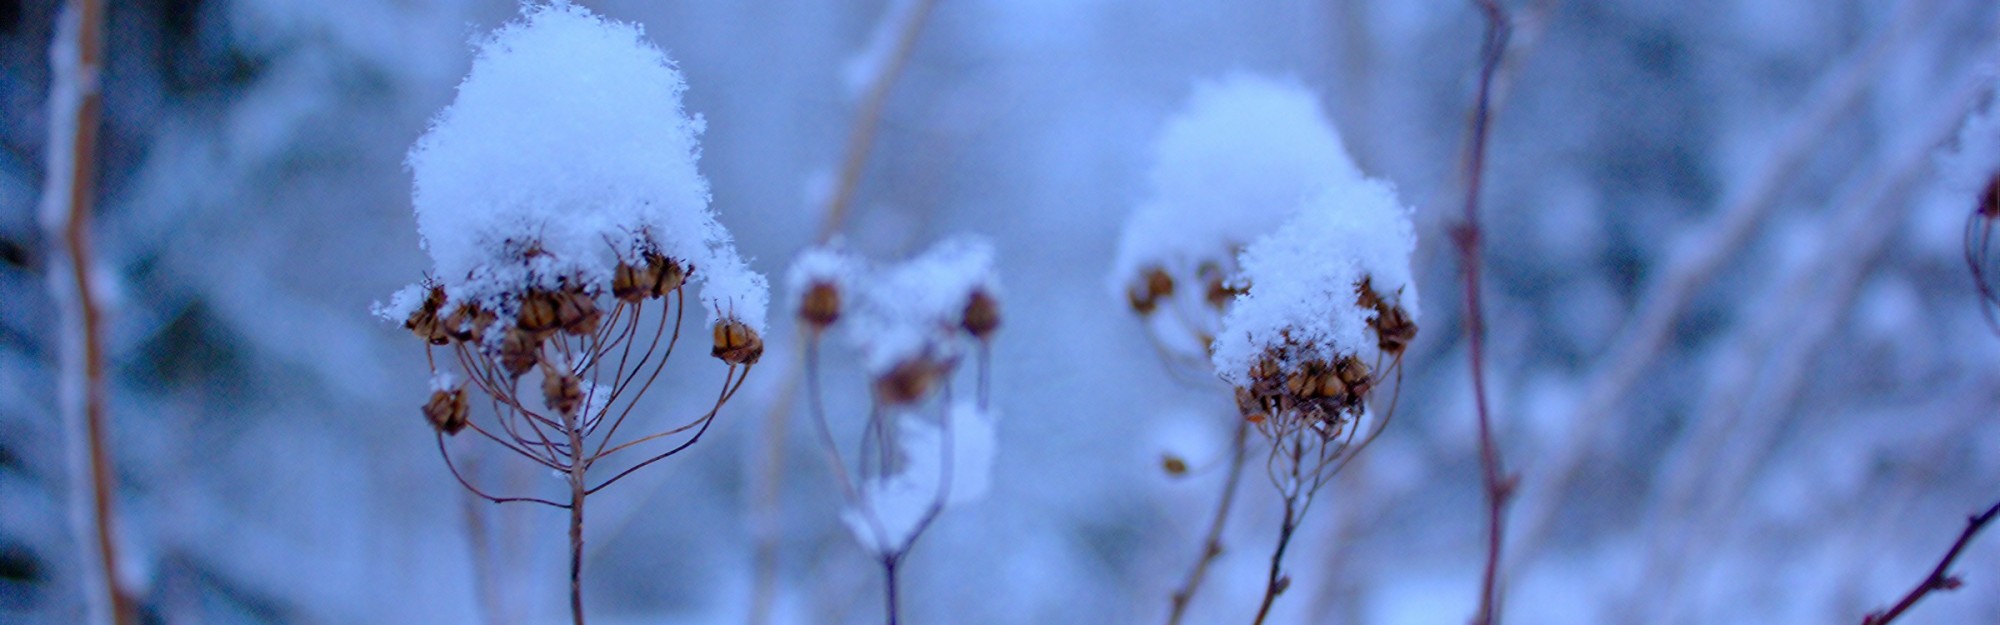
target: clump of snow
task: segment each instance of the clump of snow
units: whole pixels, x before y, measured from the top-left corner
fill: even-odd
[[[509,297],[529,288],[555,288],[560,281],[580,281],[589,292],[606,292],[617,261],[635,262],[642,252],[656,252],[696,267],[691,279],[704,282],[701,299],[713,318],[732,315],[762,333],[769,292],[763,277],[749,270],[709,207],[709,185],[696,169],[703,120],[682,111],[685,82],[673,61],[646,40],[639,26],[607,20],[579,6],[559,3],[524,7],[522,19],[508,24],[477,44],[477,55],[453,102],[437,116],[407,157],[414,179],[413,202],[423,243],[435,262],[435,274],[452,301],[477,301],[505,317],[513,313]],[[403,308],[394,300],[380,311],[394,312]]]
[[[1273,348],[1290,344],[1279,367],[1288,369],[1308,359],[1333,362],[1342,356],[1365,352],[1377,346],[1367,321],[1376,312],[1358,305],[1356,288],[1366,278],[1374,292],[1386,301],[1403,307],[1414,320],[1420,310],[1409,261],[1416,242],[1408,210],[1400,204],[1389,184],[1376,180],[1359,180],[1325,189],[1304,204],[1300,211],[1271,234],[1251,244],[1240,256],[1241,280],[1249,286],[1248,292],[1238,296],[1224,317],[1211,359],[1219,375],[1234,385],[1250,386],[1249,368]]]
[[[460,388],[461,383],[451,371],[444,369],[437,369],[433,374],[429,382],[429,387],[432,391],[445,392],[451,391]]]
[[[1226,263],[1239,247],[1274,229],[1317,189],[1362,178],[1315,96],[1295,81],[1236,75],[1197,85],[1185,109],[1168,122],[1156,144],[1149,178],[1150,194],[1127,221],[1119,239],[1111,279],[1112,293],[1121,299],[1147,268],[1158,267],[1178,276],[1191,276],[1203,262]]]
[[[371,307],[371,312],[381,319],[396,323],[402,323],[408,319],[422,307],[428,294],[428,289],[423,283],[407,285],[395,292],[387,303],[377,303]]]
[[[921,358],[951,360],[963,344],[956,339],[961,333],[965,310],[973,294],[981,292],[998,300],[1000,293],[992,245],[983,238],[964,236],[940,241],[918,257],[903,263],[859,276],[852,321],[846,323],[849,341],[863,353],[864,367],[872,374],[884,374],[899,364]]]
[[[942,506],[968,503],[982,498],[988,488],[996,448],[995,415],[968,402],[958,402],[947,413],[943,426],[907,416],[899,423],[898,444],[905,460],[899,473],[861,483],[857,501],[844,510],[841,517],[857,540],[868,548],[879,553],[892,553],[907,544],[920,529],[920,524]]]

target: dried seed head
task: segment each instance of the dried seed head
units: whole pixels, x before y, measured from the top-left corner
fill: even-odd
[[[1228,277],[1219,264],[1211,261],[1202,264],[1198,269],[1197,277],[1203,281],[1205,288],[1205,300],[1208,305],[1218,311],[1223,310],[1241,294],[1246,290],[1229,285]]]
[[[542,389],[546,406],[559,414],[567,416],[573,414],[582,403],[583,395],[579,378],[565,368],[557,368],[545,362],[540,366],[543,376]]]
[[[405,322],[405,327],[412,330],[416,335],[434,345],[447,345],[451,338],[447,326],[438,316],[447,302],[443,287],[434,285],[429,288],[424,302]]]
[[[538,362],[539,341],[535,334],[518,327],[508,329],[502,340],[500,348],[500,361],[503,368],[512,376],[518,377],[524,374]]]
[[[764,348],[760,337],[755,331],[742,321],[734,319],[726,319],[713,326],[713,344],[712,355],[732,365],[744,365],[755,364],[761,356]]]
[[[842,311],[842,300],[840,291],[835,284],[825,281],[816,281],[808,289],[802,299],[799,312],[800,318],[815,332],[823,330],[837,321]]]
[[[572,335],[586,336],[595,332],[602,316],[594,300],[580,288],[572,287],[555,294],[557,319],[562,329]]]
[[[1336,369],[1339,379],[1353,395],[1357,396],[1365,395],[1372,387],[1372,378],[1368,368],[1356,355],[1349,355],[1339,362]]]
[[[912,359],[897,365],[876,379],[874,384],[877,400],[886,405],[903,405],[917,402],[930,394],[940,376],[944,373],[942,367],[926,359]]]
[[[469,303],[453,310],[443,323],[444,327],[453,339],[463,342],[482,343],[485,330],[496,321],[496,315],[485,310],[476,303]]]
[[[1393,355],[1400,354],[1407,348],[1417,332],[1417,327],[1405,309],[1399,306],[1381,308],[1377,316],[1369,320],[1378,337],[1378,347],[1385,353]]]
[[[469,421],[469,403],[464,388],[455,388],[448,390],[438,390],[433,392],[423,408],[423,413],[427,420],[435,429],[448,435],[454,435],[466,427]]]
[[[531,290],[522,297],[517,324],[519,328],[538,334],[545,334],[560,328],[557,294],[542,290]]]
[[[652,295],[655,289],[656,275],[650,268],[640,268],[621,261],[615,268],[612,286],[613,295],[616,299],[629,303],[636,303]]]
[[[684,283],[687,277],[693,270],[692,266],[684,267],[677,261],[657,254],[650,253],[645,256],[648,263],[648,269],[652,274],[653,286],[652,297],[661,297],[680,288]]]
[[[1162,268],[1154,266],[1144,270],[1136,283],[1127,288],[1128,302],[1133,309],[1141,315],[1148,315],[1157,308],[1159,300],[1171,296],[1174,290],[1173,278]]]
[[[1187,473],[1189,468],[1185,460],[1179,456],[1169,453],[1162,456],[1162,468],[1169,476],[1181,476]]]
[[[1000,324],[1000,317],[997,300],[983,290],[975,290],[971,295],[963,313],[962,327],[976,339],[987,341]]]

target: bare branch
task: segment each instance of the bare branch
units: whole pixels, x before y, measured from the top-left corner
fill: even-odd
[[[1969,518],[1966,527],[1928,576],[1888,610],[1872,612],[1864,618],[1861,625],[1886,625],[1899,617],[1917,602],[1934,591],[1956,590],[1961,584],[1960,579],[1948,573],[1950,567],[1974,537],[2000,514],[2000,501],[1980,513]]]

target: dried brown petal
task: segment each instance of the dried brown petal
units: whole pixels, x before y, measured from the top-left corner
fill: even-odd
[[[728,319],[713,325],[713,344],[712,355],[732,365],[743,365],[756,364],[764,349],[762,340],[754,330],[740,320]]]

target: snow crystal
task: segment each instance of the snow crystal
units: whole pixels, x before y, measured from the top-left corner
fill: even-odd
[[[1378,180],[1358,180],[1328,188],[1305,203],[1299,212],[1271,234],[1251,244],[1240,256],[1241,278],[1250,290],[1236,299],[1223,319],[1223,331],[1216,338],[1212,360],[1218,374],[1234,385],[1249,386],[1248,370],[1269,348],[1291,341],[1306,348],[1289,354],[1289,358],[1334,361],[1337,357],[1376,348],[1366,321],[1374,312],[1358,305],[1356,287],[1365,277],[1377,294],[1405,309],[1414,320],[1419,314],[1418,298],[1408,261],[1416,245],[1408,210],[1400,205],[1391,186]],[[1285,369],[1296,362],[1280,362]]]
[[[433,391],[445,392],[460,389],[460,382],[457,378],[451,371],[444,369],[438,369],[434,373],[429,382],[429,388]]]
[[[1302,201],[1320,188],[1362,178],[1358,169],[1345,152],[1340,137],[1312,93],[1296,82],[1237,74],[1219,81],[1197,84],[1186,109],[1169,121],[1156,144],[1148,199],[1131,215],[1119,239],[1111,280],[1112,293],[1122,301],[1127,289],[1147,268],[1157,266],[1179,275],[1193,275],[1201,261],[1227,261],[1237,248],[1276,228]]]
[[[941,241],[915,259],[871,274],[861,281],[852,322],[847,324],[849,341],[863,353],[865,369],[874,374],[886,373],[900,363],[926,357],[943,360],[953,358],[958,342],[950,339],[958,334],[967,303],[976,291],[997,299],[1000,295],[992,246],[983,238],[966,236]]]
[[[428,294],[428,288],[422,284],[410,284],[393,293],[388,303],[377,302],[371,308],[372,313],[383,320],[400,324],[405,322],[422,307]]]
[[[950,435],[947,441],[941,426],[906,415],[900,422],[898,442],[906,460],[899,473],[861,484],[860,499],[841,513],[850,531],[864,546],[881,553],[893,552],[914,536],[921,521],[931,512],[933,506],[969,503],[982,498],[988,489],[996,448],[995,415],[968,402],[958,402],[947,413]],[[951,458],[947,469],[944,456]]]
[[[685,114],[680,100],[686,85],[672,60],[644,39],[640,27],[604,19],[579,6],[560,4],[524,7],[524,16],[477,43],[477,55],[452,104],[442,111],[408,154],[419,233],[436,266],[436,275],[454,301],[483,301],[490,310],[508,311],[504,295],[529,287],[551,288],[559,277],[579,279],[594,293],[607,290],[615,263],[652,250],[697,267],[691,279],[705,281],[702,298],[712,315],[736,316],[762,332],[767,286],[735,253],[728,234],[713,218],[707,182],[696,169],[703,119]]]

